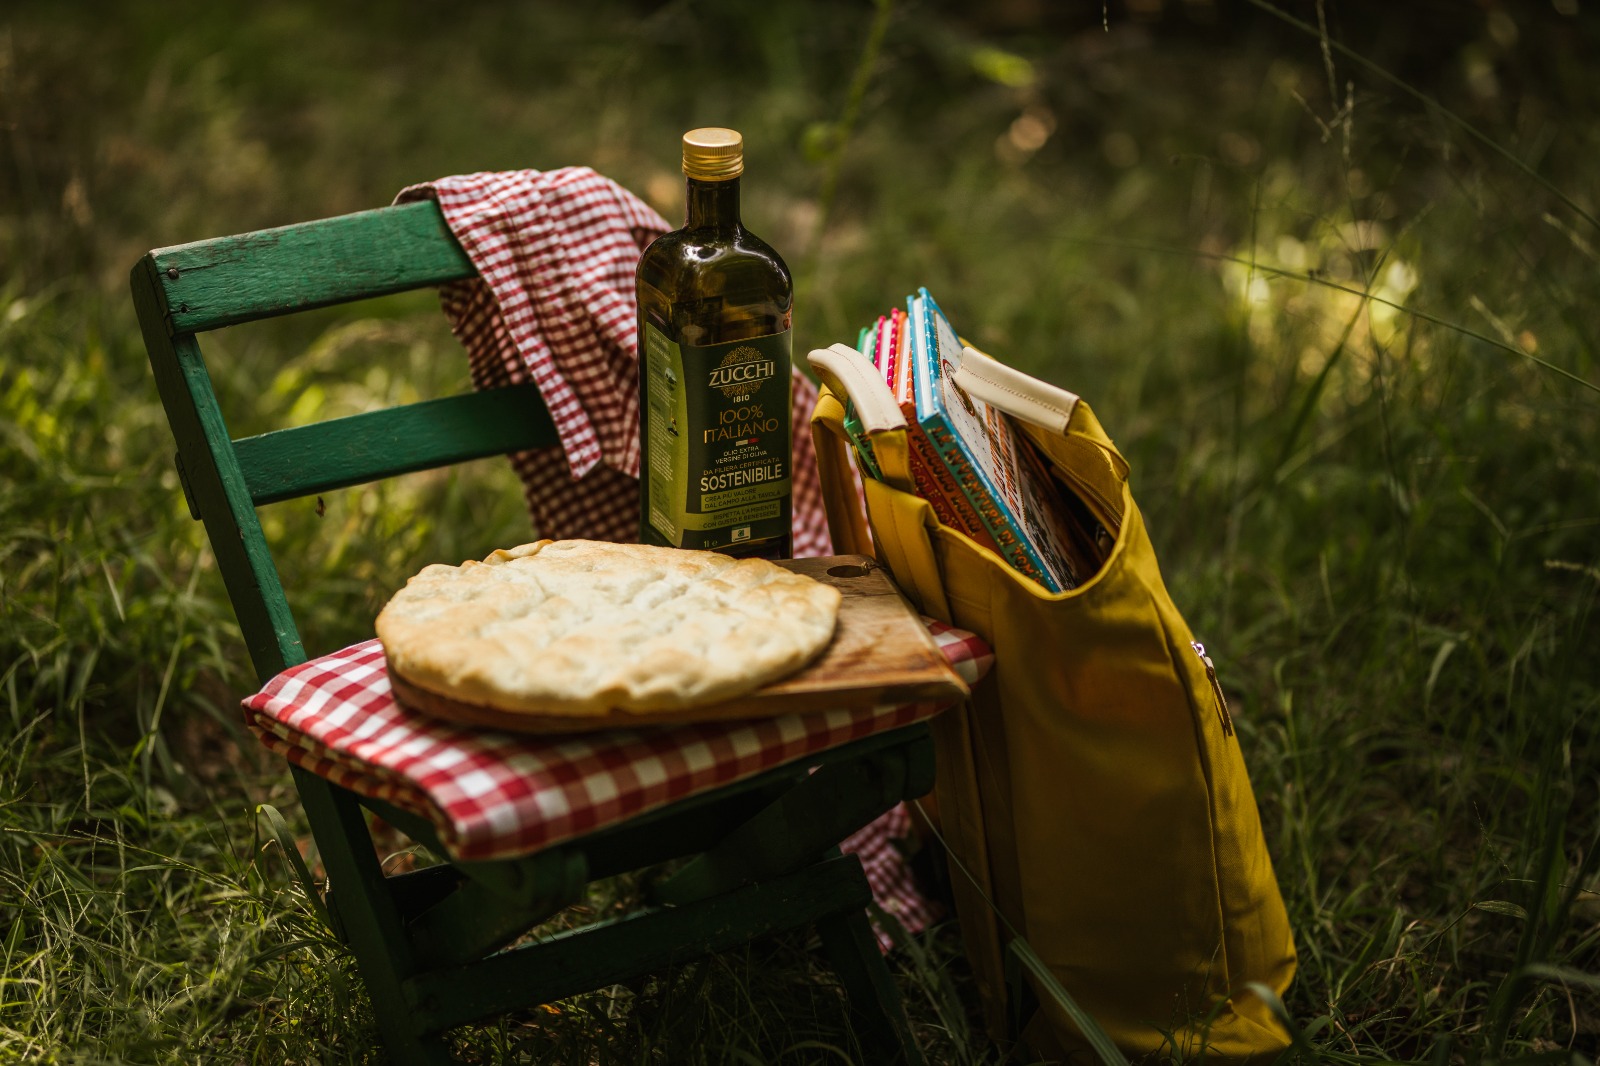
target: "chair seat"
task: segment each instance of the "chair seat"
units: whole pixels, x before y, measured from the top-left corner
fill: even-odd
[[[693,795],[726,786],[815,753],[933,716],[942,704],[918,703],[753,720],[606,731],[568,736],[529,736],[459,725],[420,714],[398,704],[390,691],[381,644],[374,638],[282,671],[244,703],[247,724],[268,749],[350,791],[428,819],[450,858],[465,861],[517,858],[610,826]],[[970,633],[925,618],[931,635],[966,682],[976,684],[994,659],[986,645]]]

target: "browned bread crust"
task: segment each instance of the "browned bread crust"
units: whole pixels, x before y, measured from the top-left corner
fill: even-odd
[[[643,712],[685,708],[740,696],[803,667],[826,648],[835,630],[840,591],[760,559],[736,560],[711,552],[579,540],[541,541],[491,553],[483,562],[427,566],[388,602],[375,623],[391,670],[412,684],[450,698],[516,711],[584,716],[619,710]]]

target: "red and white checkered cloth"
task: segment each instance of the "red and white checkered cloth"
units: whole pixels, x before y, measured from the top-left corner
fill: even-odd
[[[907,849],[917,845],[908,804],[901,803],[839,844],[842,852],[856,855],[861,862],[876,903],[908,933],[918,933],[931,926],[943,916],[943,906],[922,893],[907,859]],[[882,950],[887,953],[895,946],[892,932],[874,918],[874,931]]]
[[[588,168],[457,175],[403,189],[395,202],[432,198],[480,276],[441,286],[441,301],[453,331],[468,352],[473,382],[479,389],[535,381],[563,444],[513,455],[536,530],[543,537],[630,541],[637,539],[639,450],[635,272],[642,249],[672,227],[636,196]],[[608,803],[626,817],[637,797],[648,796],[652,805],[743,776],[725,769],[726,759],[694,748],[677,769],[647,762],[629,784],[626,773],[591,761],[601,756],[574,750],[565,772],[602,790],[581,800],[551,797],[540,828],[515,844],[506,843],[489,815],[457,840],[463,857],[493,856],[501,846],[524,851],[595,828],[584,819],[610,818]],[[913,932],[932,920],[931,906],[917,891],[890,840],[905,812],[892,812],[852,837],[849,848],[862,856],[877,898]],[[800,558],[830,555],[832,549],[811,437],[803,431],[792,434],[793,555]],[[853,730],[885,728],[910,712],[900,708],[879,723],[833,722],[816,735],[714,739],[737,767],[754,758],[752,772],[853,737]],[[267,746],[342,784],[379,781],[392,801],[414,786],[394,777],[397,772],[335,747],[294,749],[286,736],[260,729]],[[515,786],[469,775],[454,787],[461,802],[501,811],[493,792]],[[796,367],[792,379],[792,425],[807,426],[818,393]],[[373,671],[356,647],[339,654],[355,656],[335,670]],[[645,743],[626,758],[659,759]],[[370,726],[360,725],[351,736],[367,737]],[[351,696],[363,699],[359,682]]]
[[[536,530],[544,537],[628,541],[637,540],[639,455],[635,272],[642,249],[672,227],[639,198],[587,167],[478,174],[448,177],[402,189],[395,202],[434,198],[447,224],[482,277],[442,285],[440,298],[457,337],[468,351],[474,384],[480,388],[535,381],[559,431],[563,446],[518,453],[511,460],[522,479]],[[804,430],[816,401],[816,387],[795,368],[793,375],[792,424],[802,430],[793,434],[793,555],[800,558],[832,554],[811,438]]]
[[[392,698],[381,644],[375,638],[284,670],[244,703],[246,721],[265,746],[297,764],[359,794],[384,800],[428,819],[453,858],[484,860],[529,854],[686,797],[859,738],[914,722],[938,712],[938,704],[923,703],[739,721],[603,731],[579,735],[538,737],[453,724],[403,707]],[[994,661],[989,648],[973,634],[927,619],[927,627],[951,664],[970,685],[976,683]]]

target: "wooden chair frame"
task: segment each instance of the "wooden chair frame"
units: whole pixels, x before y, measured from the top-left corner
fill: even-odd
[[[445,857],[428,821],[294,767],[292,774],[329,878],[325,904],[335,932],[353,953],[371,998],[380,1034],[396,1063],[449,1063],[448,1028],[611,984],[812,922],[847,991],[862,1040],[880,1061],[921,1062],[898,995],[864,913],[871,894],[857,858],[840,856],[836,843],[897,802],[931,789],[934,763],[927,729],[919,724],[861,740],[534,854],[506,861],[449,863],[388,877],[380,867],[363,806]],[[413,471],[557,443],[556,431],[535,387],[528,384],[432,400],[237,440],[230,437],[199,345],[198,334],[239,323],[448,282],[476,274],[433,202],[420,202],[151,251],[131,271],[133,298],[159,391],[177,444],[177,465],[192,515],[203,521],[260,681],[307,658],[255,508]],[[626,918],[507,948],[524,932],[579,897],[589,880],[690,855],[698,856],[661,886],[655,904]]]

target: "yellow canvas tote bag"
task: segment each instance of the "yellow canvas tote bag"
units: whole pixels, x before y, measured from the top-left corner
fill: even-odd
[[[1258,981],[1282,996],[1295,973],[1296,952],[1227,705],[1207,653],[1171,602],[1129,485],[1129,467],[1084,401],[968,349],[955,381],[964,392],[1012,415],[1048,459],[1055,478],[1078,496],[1114,539],[1098,572],[1071,591],[1051,595],[968,537],[939,523],[930,504],[912,492],[903,419],[869,361],[842,344],[810,354],[824,387],[812,424],[836,549],[874,555],[924,612],[980,634],[995,649],[996,665],[966,706],[936,718],[938,820],[953,857],[967,872],[953,871],[958,915],[992,1035],[1006,1036],[1005,948],[1015,932],[1116,1044],[1133,1055],[1156,1051],[1240,1061],[1273,1057],[1289,1043],[1265,1002],[1245,988]],[[1068,1052],[1086,1047],[1065,1006],[1030,976],[1041,1007],[1028,1039]],[[857,494],[843,400],[849,397],[882,478],[863,477]]]

